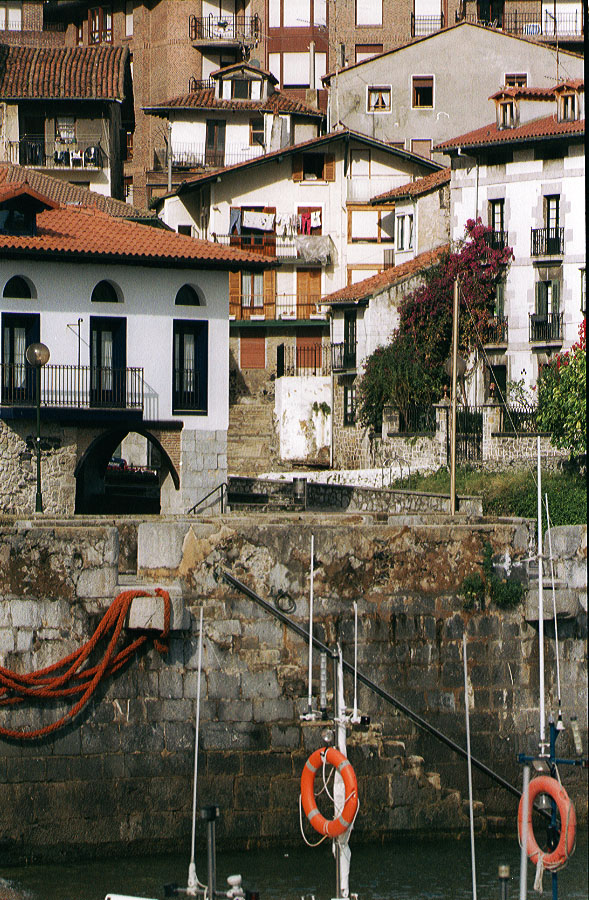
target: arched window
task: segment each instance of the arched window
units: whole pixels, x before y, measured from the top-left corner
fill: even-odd
[[[96,284],[92,292],[91,299],[92,302],[97,302],[116,303],[120,302],[119,293],[116,288],[110,281],[104,280]]]
[[[31,282],[21,276],[13,276],[6,284],[3,291],[3,298],[26,299],[32,299],[34,295]]]
[[[184,284],[179,290],[176,295],[175,301],[175,305],[199,306],[202,305],[199,295],[195,289],[190,284]]]

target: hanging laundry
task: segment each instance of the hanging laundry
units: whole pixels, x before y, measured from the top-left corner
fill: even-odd
[[[243,227],[266,231],[274,231],[275,213],[267,213],[244,210],[242,217],[242,223]]]
[[[229,233],[234,234],[241,235],[241,221],[242,217],[240,208],[230,208],[230,222]]]
[[[316,210],[311,212],[310,217],[310,222],[311,228],[321,228],[321,210]]]
[[[301,219],[301,226],[300,230],[302,234],[309,235],[311,234],[311,213],[302,213],[300,217]]]

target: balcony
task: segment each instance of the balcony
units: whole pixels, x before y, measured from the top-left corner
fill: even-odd
[[[64,365],[46,365],[41,370],[41,407],[66,410],[115,409],[144,411],[144,389],[143,368],[131,368],[115,369],[108,367],[99,367]],[[34,408],[36,404],[35,370],[27,364],[13,364],[1,363],[0,368],[0,407]]]
[[[552,313],[543,315],[534,313],[529,315],[529,339],[530,343],[543,344],[558,343],[562,343],[563,335],[563,313]]]
[[[485,234],[484,238],[487,245],[490,249],[502,251],[508,246],[508,231],[500,231],[492,230]]]
[[[444,16],[442,12],[440,15],[430,16],[416,15],[412,12],[411,17],[411,37],[417,37],[430,35],[440,30],[444,27]]]
[[[237,321],[257,319],[274,320],[288,320],[295,321],[315,319],[324,321],[327,317],[326,308],[321,304],[321,295],[301,295],[277,294],[273,296],[263,295],[253,295],[243,296],[238,300],[230,300],[230,317]]]
[[[333,256],[334,249],[332,239],[326,235],[279,237],[272,232],[243,235],[231,234],[211,234],[209,239],[216,243],[227,245],[250,252],[255,252],[265,256],[271,256],[284,261],[300,261],[306,264],[314,263],[329,264]]]
[[[281,344],[277,349],[277,377],[290,376],[330,376],[329,357],[329,350],[321,342],[313,345],[300,347]]]
[[[53,140],[47,141],[44,136],[36,137],[22,137],[19,141],[7,141],[6,146],[6,161],[16,164],[38,168],[58,169],[62,170],[81,169],[88,169],[97,170],[105,167],[107,160],[98,140],[94,137],[85,139],[81,138],[71,142],[65,142]]]
[[[583,17],[581,11],[574,11],[567,13],[557,12],[555,21],[554,14],[545,9],[543,17],[539,12],[522,12],[514,10],[513,12],[500,14],[497,18],[492,21],[485,20],[475,13],[462,14],[456,11],[456,21],[465,21],[492,26],[500,29],[507,33],[519,36],[531,36],[550,41],[558,39],[575,40],[583,40]]]
[[[236,16],[232,15],[199,17],[191,15],[189,19],[189,39],[194,43],[201,45],[232,45],[253,44],[261,38],[261,28],[258,16]]]
[[[541,256],[560,256],[564,255],[564,227],[549,228],[531,229],[531,255],[536,257]]]
[[[356,369],[356,344],[351,344],[344,342],[342,343],[332,344],[332,368],[333,372],[342,372]]]
[[[485,346],[490,345],[506,345],[508,342],[508,318],[505,316],[490,316],[484,327],[483,336],[483,343]]]
[[[347,203],[369,203],[373,198],[390,191],[406,182],[406,178],[402,176],[366,177],[355,176],[347,178],[347,194],[346,199]]]
[[[172,147],[172,170],[177,171],[193,169],[213,169],[233,165],[256,158],[264,154],[264,147],[260,145],[251,146],[235,145],[229,145],[222,149],[211,148],[199,143],[174,143]],[[165,146],[154,149],[154,171],[166,171],[168,167],[168,150]]]

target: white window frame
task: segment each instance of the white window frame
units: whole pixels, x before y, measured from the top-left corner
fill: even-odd
[[[386,85],[367,85],[366,90],[366,109],[368,114],[376,115],[377,114],[390,114],[392,111],[392,84]],[[372,92],[381,92],[388,95],[388,106],[382,109],[372,108],[370,104],[370,96]]]

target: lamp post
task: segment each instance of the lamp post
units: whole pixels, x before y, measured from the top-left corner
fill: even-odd
[[[28,362],[36,371],[36,444],[37,466],[37,478],[36,493],[35,512],[39,513],[43,513],[43,508],[41,486],[41,460],[40,411],[41,389],[41,368],[49,362],[50,352],[47,346],[42,343],[33,343],[26,348],[25,356]]]

